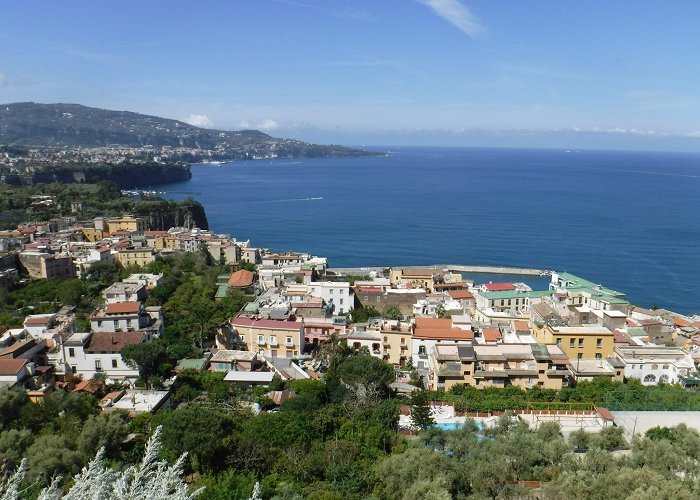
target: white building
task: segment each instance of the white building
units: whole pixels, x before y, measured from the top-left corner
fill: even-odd
[[[141,302],[122,302],[107,304],[107,306],[90,317],[92,331],[97,332],[129,332],[141,330],[146,330],[157,335],[161,335],[163,327],[161,307],[152,307],[144,308]]]
[[[139,285],[142,285],[149,289],[158,285],[162,280],[164,274],[155,274],[139,273],[135,273],[122,280],[123,283],[127,283]]]
[[[121,352],[124,347],[150,341],[150,337],[145,332],[124,332],[118,333],[96,332],[94,333],[75,333],[65,340],[61,349],[63,361],[69,367],[69,372],[86,380],[91,379],[97,374],[103,374],[113,382],[125,382],[133,384],[139,375],[138,369],[127,365],[121,357]]]
[[[341,315],[353,309],[354,305],[354,296],[349,282],[311,282],[308,286],[309,294],[314,297],[323,299],[326,304],[333,306],[333,314]]]
[[[145,300],[147,294],[145,285],[123,282],[117,282],[103,290],[102,295],[106,304],[112,304],[120,302],[132,302]]]
[[[614,354],[625,364],[624,373],[625,378],[635,378],[641,380],[643,385],[656,385],[660,383],[674,384],[679,382],[679,377],[686,377],[696,370],[692,357],[683,349],[676,347],[644,346],[617,346]]]

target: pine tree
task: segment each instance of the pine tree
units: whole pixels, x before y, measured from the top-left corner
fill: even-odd
[[[435,422],[432,416],[427,392],[424,390],[417,390],[412,393],[411,400],[411,416],[414,425],[422,429],[432,426]]]

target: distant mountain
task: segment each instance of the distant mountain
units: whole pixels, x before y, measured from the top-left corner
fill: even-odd
[[[289,139],[277,139],[256,130],[226,131],[200,128],[180,121],[125,111],[113,111],[73,104],[43,104],[28,102],[0,105],[0,144],[55,148],[72,147],[97,147],[118,145],[131,147],[162,146],[194,148],[215,152],[217,157],[236,159],[244,156],[247,151],[266,153],[272,152],[280,156],[309,157],[328,156],[359,156],[373,153],[337,146],[322,146]]]

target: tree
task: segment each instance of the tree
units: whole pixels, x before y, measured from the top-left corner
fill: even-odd
[[[167,351],[161,343],[156,341],[152,342],[128,345],[123,348],[121,354],[123,360],[130,366],[138,368],[140,377],[146,381],[158,373],[160,366],[164,363],[168,361]]]
[[[569,436],[569,444],[576,451],[580,451],[589,449],[590,439],[590,434],[581,428],[572,432]]]
[[[384,317],[391,320],[397,320],[401,319],[403,315],[399,309],[395,307],[392,307],[385,311]]]
[[[89,456],[95,454],[101,447],[104,451],[105,458],[114,459],[119,458],[119,454],[122,444],[129,433],[129,419],[127,413],[120,411],[112,411],[90,416],[84,423],[77,441],[78,448],[85,454]]]
[[[406,497],[417,483],[421,484],[421,491],[425,490],[425,482],[438,486],[437,490],[443,490],[449,493],[451,489],[453,478],[452,466],[450,460],[445,454],[432,451],[426,448],[410,448],[401,454],[393,455],[376,464],[374,473],[375,493],[379,498],[390,500],[401,500],[405,498],[418,498],[414,496]]]
[[[411,417],[414,425],[421,429],[425,429],[431,426],[435,423],[431,413],[431,409],[429,404],[427,391],[423,390],[415,390],[411,396]]]
[[[144,457],[140,464],[118,471],[107,468],[104,462],[104,450],[100,450],[95,457],[82,471],[73,477],[72,484],[65,495],[60,487],[60,477],[54,477],[50,485],[40,492],[39,498],[43,500],[110,498],[119,498],[123,500],[192,500],[202,492],[201,488],[190,494],[188,485],[181,480],[182,471],[185,455],[182,455],[171,467],[164,461],[159,461],[160,447],[160,435],[162,428],[158,427],[147,443]],[[32,472],[32,462],[24,460],[10,480],[1,500],[20,500],[19,485],[27,473],[28,465],[30,476]]]
[[[71,475],[79,471],[83,456],[73,448],[67,437],[56,434],[39,435],[26,452],[29,468],[28,477],[42,485],[48,485],[53,477]]]
[[[624,430],[622,427],[614,426],[608,426],[603,429],[597,434],[592,436],[590,443],[592,447],[598,447],[607,451],[612,451],[626,447],[627,443],[623,436]]]

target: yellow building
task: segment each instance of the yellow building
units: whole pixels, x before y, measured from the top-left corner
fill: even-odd
[[[267,320],[242,317],[237,317],[232,319],[224,326],[220,330],[217,336],[217,347],[225,349],[243,348],[246,350],[274,357],[286,357],[290,358],[302,354],[304,349],[304,326],[303,322],[283,320]]]
[[[102,229],[92,228],[82,228],[81,231],[84,240],[91,242],[98,242],[104,239],[104,232]]]
[[[143,267],[155,260],[155,253],[153,249],[149,248],[140,248],[136,249],[123,249],[118,251],[115,255],[117,263],[123,267],[134,266]]]
[[[118,218],[111,218],[104,221],[107,231],[111,233],[124,231],[129,232],[142,232],[148,229],[148,225],[145,218],[135,217],[128,215]]]
[[[390,271],[390,282],[393,287],[404,287],[408,285],[418,286],[425,289],[430,293],[432,293],[434,288],[434,277],[440,273],[436,269],[430,268],[392,268]]]
[[[614,351],[614,337],[612,332],[605,327],[596,325],[574,326],[557,326],[546,325],[541,328],[535,328],[534,333],[535,339],[540,343],[555,344],[561,348],[570,359],[604,359],[612,356]]]
[[[433,346],[430,356],[429,378],[432,389],[447,389],[458,384],[465,384],[479,388],[515,386],[525,389],[537,386],[548,389],[561,389],[565,377],[571,375],[568,365],[569,360],[562,350],[555,345],[520,344],[475,345],[465,344],[437,344]]]
[[[367,331],[378,334],[381,338],[381,350],[384,361],[397,366],[405,365],[411,355],[412,323],[398,320],[380,320],[374,323],[370,323],[367,327]]]

